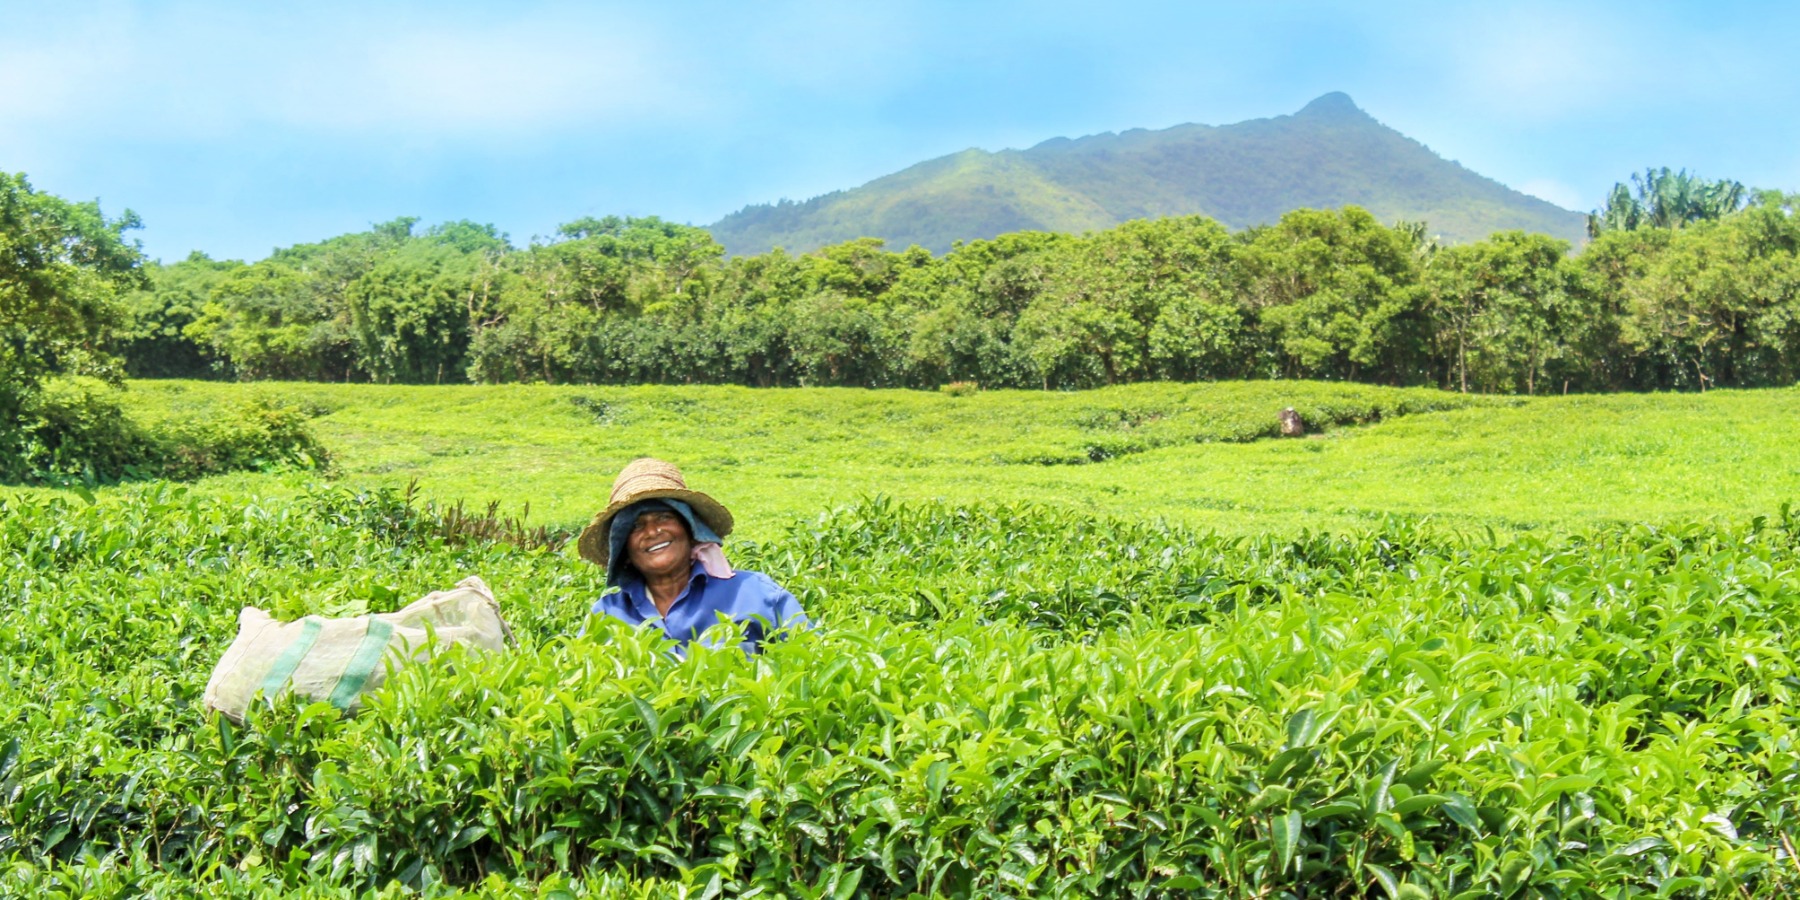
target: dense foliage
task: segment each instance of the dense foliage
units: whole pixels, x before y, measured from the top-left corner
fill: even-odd
[[[308,411],[266,396],[247,397],[211,410],[207,415],[142,421],[125,406],[120,389],[96,379],[79,377],[49,380],[40,388],[24,425],[33,438],[25,453],[0,462],[0,479],[14,483],[93,484],[131,478],[191,479],[223,472],[287,468],[316,469],[328,466],[330,455],[310,429]]]
[[[955,381],[990,387],[1074,388],[1151,380],[1313,378],[1505,393],[1673,389],[1793,384],[1800,374],[1800,228],[1795,197],[1766,193],[1748,207],[1606,229],[1578,254],[1547,236],[1505,231],[1481,242],[1440,248],[1417,222],[1386,227],[1361,210],[1291,212],[1273,226],[1234,233],[1202,217],[1141,220],[1081,237],[1033,232],[973,242],[938,257],[916,247],[895,253],[866,238],[799,255],[730,256],[702,230],[652,219],[587,219],[564,226],[557,238],[516,249],[490,228],[457,222],[416,233],[411,219],[284,251],[251,266],[196,258],[150,270],[151,288],[134,296],[124,352],[135,374],[407,382],[708,383],[933,387]]]
[[[141,281],[139,249],[122,236],[139,222],[129,211],[117,219],[106,219],[96,203],[72,203],[34,189],[24,176],[0,172],[0,479],[15,479],[50,455],[64,436],[53,427],[57,412],[48,408],[41,386],[56,375],[98,376],[118,380],[117,361],[102,348],[109,329],[119,322],[118,294]]]
[[[0,482],[108,481],[134,475],[185,478],[222,471],[294,463],[313,467],[327,458],[307,429],[303,413],[260,400],[208,420],[174,421],[150,428],[125,414],[119,396],[124,364],[111,350],[117,330],[131,317],[124,297],[139,305],[149,302],[169,316],[187,270],[146,289],[139,248],[123,236],[140,223],[129,210],[117,219],[106,219],[96,203],[74,203],[34,190],[24,177],[0,172]],[[172,374],[200,363],[192,343],[167,330],[143,338]],[[146,302],[146,290],[158,292]]]
[[[1633,173],[1629,189],[1624,183],[1615,184],[1605,206],[1588,217],[1588,233],[1591,238],[1610,230],[1632,230],[1642,227],[1676,228],[1695,222],[1717,219],[1740,209],[1748,198],[1746,187],[1738,182],[1727,180],[1712,181],[1689,173],[1685,169],[1676,171],[1663,167],[1647,169],[1643,174]]]
[[[495,893],[564,890],[607,896],[739,895],[818,896],[1778,896],[1795,888],[1797,674],[1789,638],[1800,621],[1800,522],[1788,513],[1735,526],[1631,527],[1503,544],[1433,535],[1399,520],[1357,537],[1223,539],[1149,521],[1115,522],[1037,506],[859,503],[733,553],[793,587],[820,625],[752,659],[734,650],[671,661],[643,636],[596,622],[575,638],[599,572],[515,535],[515,543],[468,541],[398,495],[322,490],[299,502],[206,500],[161,487],[91,504],[57,499],[0,502],[0,550],[18,595],[0,617],[0,891],[30,895],[340,893],[404,886],[436,894],[475,884]],[[281,700],[237,729],[198,709],[199,690],[246,603],[289,616],[387,609],[474,571],[496,586],[523,646],[501,657],[455,658],[402,673],[355,720]]]

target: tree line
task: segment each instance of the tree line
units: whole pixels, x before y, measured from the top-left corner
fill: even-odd
[[[1069,389],[1148,380],[1314,378],[1506,393],[1677,389],[1794,384],[1800,377],[1800,195],[1756,191],[1661,169],[1619,186],[1591,219],[1592,240],[1578,251],[1548,236],[1509,231],[1469,245],[1439,246],[1424,223],[1383,224],[1359,208],[1293,211],[1274,224],[1235,232],[1200,216],[1137,221],[1085,236],[1024,232],[959,245],[943,256],[865,238],[794,256],[781,251],[732,258],[702,229],[651,218],[583,218],[521,248],[491,226],[462,221],[425,228],[407,217],[314,244],[291,246],[251,264],[193,257],[104,276],[115,294],[75,352],[116,361],[132,376],[440,383],[717,383],[929,388],[956,381],[991,387]],[[115,236],[136,220],[107,224]]]

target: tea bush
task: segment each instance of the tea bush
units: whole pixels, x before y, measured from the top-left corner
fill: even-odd
[[[16,483],[93,484],[131,478],[166,478],[186,480],[223,472],[294,467],[313,469],[325,467],[330,456],[310,430],[306,412],[262,395],[244,398],[199,416],[162,418],[147,424],[131,416],[120,390],[97,379],[80,377],[49,380],[29,405],[20,448],[0,464],[0,481]]]
[[[22,895],[444,894],[638,896],[1496,896],[1779,896],[1800,886],[1793,850],[1800,780],[1792,636],[1800,622],[1800,520],[1788,511],[1744,524],[1614,528],[1499,544],[1392,520],[1356,537],[1224,538],[1154,521],[1117,521],[1032,505],[931,505],[870,498],[731,551],[738,565],[766,570],[801,597],[818,625],[752,658],[733,650],[670,658],[648,637],[598,620],[577,638],[602,573],[540,544],[468,540],[405,494],[324,489],[291,501],[228,500],[161,485],[122,490],[94,504],[57,498],[0,500],[0,553],[16,595],[0,618],[0,891]],[[450,656],[398,674],[356,720],[280,698],[239,728],[204,714],[198,696],[246,603],[289,617],[389,609],[471,572],[494,584],[522,645],[504,656]]]
[[[168,423],[155,435],[161,464],[153,468],[161,478],[188,479],[229,471],[256,471],[282,467],[317,469],[328,466],[330,455],[308,427],[309,414],[304,410],[264,397],[252,397],[230,409],[219,418],[177,420]]]

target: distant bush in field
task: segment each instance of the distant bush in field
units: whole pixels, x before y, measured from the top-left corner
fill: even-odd
[[[114,480],[124,475],[128,468],[145,465],[153,455],[151,436],[125,414],[117,389],[94,378],[78,377],[48,381],[26,409],[23,452],[6,467],[6,481],[52,480],[63,478]]]
[[[979,384],[969,381],[956,381],[941,385],[939,389],[942,394],[955,397],[968,396],[978,393],[980,389]]]
[[[161,477],[183,479],[229,471],[269,469],[279,467],[322,468],[329,463],[329,454],[308,428],[309,415],[305,411],[265,397],[250,399],[217,417],[183,419],[166,424],[153,435],[161,458],[152,468]]]
[[[264,397],[255,397],[200,415],[167,418],[147,425],[127,414],[120,390],[95,378],[75,377],[47,381],[26,411],[22,453],[0,465],[0,480],[19,483],[111,482],[135,478],[190,479],[223,472],[283,467],[322,468],[330,457],[311,432],[306,412]]]

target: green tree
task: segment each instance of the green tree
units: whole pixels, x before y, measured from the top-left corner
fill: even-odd
[[[812,293],[827,292],[855,298],[873,299],[881,296],[894,285],[907,261],[901,255],[885,250],[885,242],[879,238],[860,238],[854,240],[822,247],[799,258],[803,277]]]
[[[214,260],[197,250],[182,261],[168,265],[152,263],[145,267],[146,285],[123,296],[126,317],[115,335],[117,352],[123,358],[128,375],[140,378],[205,378],[216,376],[219,361],[208,347],[191,337],[186,328],[198,320],[218,285],[233,272],[244,267],[242,262]]]
[[[647,380],[692,380],[693,374],[715,365],[720,352],[705,313],[723,249],[703,230],[658,219],[609,217],[579,219],[559,227],[557,239],[536,242],[526,251],[509,254],[498,279],[483,275],[483,282],[504,283],[502,289],[481,288],[483,298],[472,303],[468,376],[475,381],[513,380],[613,382]]]
[[[1419,359],[1424,328],[1417,235],[1406,228],[1386,228],[1366,211],[1352,205],[1339,211],[1298,210],[1284,215],[1276,225],[1248,233],[1238,257],[1243,296],[1276,353],[1277,372],[1285,376],[1416,382],[1426,377]]]
[[[120,294],[143,284],[141,251],[136,241],[126,241],[125,232],[141,225],[129,210],[116,219],[105,218],[97,203],[72,203],[34,190],[24,175],[0,173],[0,458],[10,470],[28,455],[26,445],[33,438],[26,418],[46,377],[60,374],[96,374],[116,380],[120,373],[118,360],[105,350],[108,336],[124,317]],[[8,470],[0,474],[15,478],[21,473]]]
[[[1581,363],[1582,388],[1592,390],[1653,389],[1666,384],[1656,375],[1656,366],[1644,359],[1640,348],[1626,334],[1630,294],[1656,256],[1664,251],[1676,233],[1662,229],[1640,229],[1632,231],[1604,231],[1566,264],[1571,273],[1570,290],[1579,295],[1579,305],[1586,310],[1574,350]]]
[[[1746,188],[1739,182],[1727,180],[1710,181],[1691,174],[1684,169],[1673,171],[1666,167],[1652,168],[1631,175],[1631,188],[1618,182],[1609,194],[1606,205],[1588,216],[1588,233],[1591,238],[1608,231],[1631,230],[1645,227],[1664,228],[1679,228],[1694,222],[1716,220],[1741,208],[1749,197]]]
[[[346,289],[345,298],[360,366],[379,382],[440,383],[463,380],[470,319],[477,309],[479,255],[464,254],[454,245],[418,241],[378,262]]]
[[[612,216],[580,219],[559,227],[560,240],[534,247],[534,252],[546,254],[561,271],[556,273],[554,290],[565,292],[572,298],[600,309],[635,313],[669,295],[683,295],[693,277],[723,256],[723,248],[703,229],[668,222],[656,217],[635,218]]]
[[[792,309],[805,290],[800,261],[778,249],[758,256],[733,258],[725,264],[711,298],[707,317],[718,335],[723,357],[722,364],[732,381],[759,387],[796,384],[798,376],[791,344]]]
[[[212,298],[183,333],[229,364],[233,376],[246,379],[349,380],[357,371],[347,315],[305,270],[272,258],[228,273],[213,287]]]
[[[184,333],[226,364],[235,377],[344,381],[371,375],[358,356],[356,333],[346,295],[351,286],[382,261],[413,241],[416,218],[402,217],[360,233],[339,236],[323,242],[282,248],[266,259],[230,272],[213,287],[210,300]]]
[[[846,385],[866,387],[889,386],[891,376],[887,361],[899,358],[898,336],[877,301],[830,292],[820,292],[804,297],[794,306],[790,334],[795,366],[808,385]]]
[[[1746,280],[1750,282],[1755,309],[1747,335],[1748,343],[1736,367],[1741,385],[1787,385],[1800,381],[1800,195],[1766,190],[1746,209],[1728,221],[1740,232],[1748,259]]]
[[[1515,231],[1499,233],[1480,243],[1449,248],[1437,256],[1427,276],[1430,315],[1437,324],[1440,345],[1453,348],[1454,386],[1465,393],[1473,386],[1480,390],[1537,392],[1551,362],[1565,358],[1580,322],[1571,312],[1572,307],[1563,260],[1569,245],[1550,236]]]
[[[1219,224],[1201,216],[1135,221],[1061,246],[1050,260],[1053,272],[1019,318],[1017,333],[1045,385],[1080,386],[1092,383],[1114,384],[1151,378],[1160,370],[1179,377],[1199,375],[1221,351],[1219,326],[1235,333],[1236,309],[1228,308],[1233,249],[1229,236]]]
[[[1764,378],[1791,384],[1794,374],[1784,361],[1792,355],[1783,344],[1794,335],[1796,268],[1793,254],[1758,244],[1751,223],[1735,217],[1722,221],[1701,223],[1682,230],[1629,287],[1625,335],[1639,351],[1666,364],[1668,386],[1707,388],[1761,383]]]
[[[891,290],[898,303],[911,309],[907,353],[914,383],[924,387],[951,381],[973,381],[991,387],[1027,387],[1037,383],[1036,369],[1016,335],[1017,319],[1049,285],[1061,259],[1061,249],[1077,239],[1045,232],[1018,232],[959,246],[927,266],[914,266],[903,271]]]

